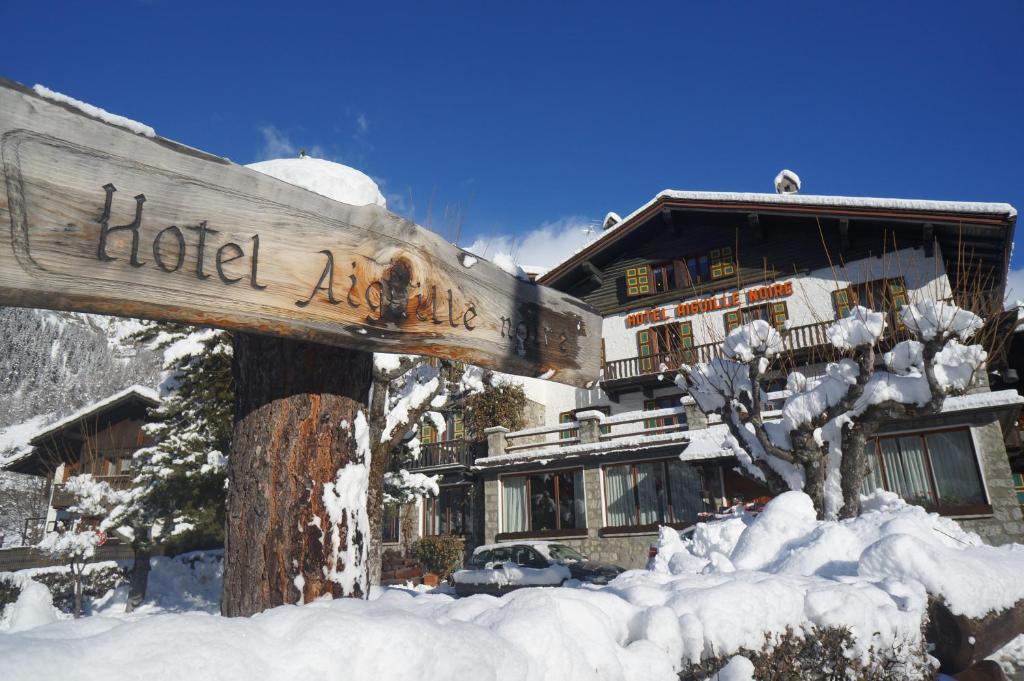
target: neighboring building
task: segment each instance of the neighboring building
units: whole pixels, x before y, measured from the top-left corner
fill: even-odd
[[[664,192],[623,220],[610,214],[600,238],[537,280],[591,303],[603,317],[603,380],[590,391],[521,379],[529,395],[544,406],[544,425],[515,433],[491,432],[489,452],[452,468],[471,488],[483,481],[483,530],[456,524],[432,526],[435,500],[409,515],[421,517],[414,531],[466,533],[469,546],[502,539],[557,538],[601,560],[641,566],[660,525],[683,527],[738,500],[761,500],[767,492],[736,472],[737,461],[722,446],[726,427],[704,417],[661,368],[678,360],[705,361],[718,355],[720,340],[734,327],[758,318],[788,329],[786,344],[793,364],[812,377],[834,356],[823,331],[856,302],[886,312],[897,327],[896,311],[909,301],[925,298],[950,299],[969,309],[1000,310],[1016,214],[1010,205],[801,195]],[[941,415],[886,425],[874,446],[871,475],[866,487],[880,486],[960,521],[992,543],[1023,540],[1024,530],[1004,439],[1014,439],[1022,398],[1012,391],[991,392],[983,380],[968,396],[949,399]]]
[[[44,531],[52,531],[75,517],[68,509],[76,501],[63,490],[63,485],[71,476],[88,473],[118,489],[126,488],[131,480],[132,455],[139,449],[152,443],[143,430],[149,409],[159,404],[159,396],[155,391],[139,386],[132,386],[109,397],[85,406],[74,413],[48,426],[31,437],[26,446],[7,460],[4,469],[11,472],[46,477],[48,484],[46,516],[26,519],[37,540]]]

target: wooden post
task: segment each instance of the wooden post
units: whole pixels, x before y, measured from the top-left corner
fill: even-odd
[[[286,603],[308,602],[322,595],[365,597],[368,586],[366,555],[369,539],[365,500],[368,465],[367,401],[372,369],[372,354],[301,341],[242,333],[234,334],[234,371],[236,387],[235,431],[229,459],[230,479],[222,613],[227,616],[246,616]],[[333,486],[341,470],[357,488],[362,480],[363,507],[340,517],[329,508]],[[365,443],[356,441],[360,420]]]

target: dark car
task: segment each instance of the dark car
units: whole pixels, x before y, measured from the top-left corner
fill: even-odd
[[[548,542],[508,542],[478,547],[467,562],[464,569],[456,572],[453,577],[456,593],[461,596],[483,593],[500,596],[512,590],[529,586],[559,586],[570,579],[604,585],[626,570],[618,566],[593,562],[577,551],[566,545]]]

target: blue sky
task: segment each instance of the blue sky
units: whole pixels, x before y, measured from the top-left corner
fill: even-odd
[[[1019,31],[1024,22],[1024,3],[784,3],[583,3],[565,2],[469,3],[229,3],[150,0],[146,2],[5,2],[0,8],[6,36],[0,43],[0,73],[28,84],[38,83],[154,126],[161,135],[246,163],[303,149],[362,169],[380,182],[392,209],[467,245],[482,235],[528,240],[518,248],[524,265],[575,245],[587,224],[611,210],[627,214],[664,188],[771,191],[774,174],[785,166],[800,173],[807,193],[1005,201],[1024,208],[1019,160],[1024,152],[1024,60]],[[1024,249],[1018,249],[1015,266],[1024,266]]]

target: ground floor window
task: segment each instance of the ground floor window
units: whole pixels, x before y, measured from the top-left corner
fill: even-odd
[[[969,429],[959,429],[919,434],[909,434],[879,438],[868,445],[866,450],[869,472],[864,481],[861,491],[868,493],[880,488],[896,493],[908,502],[932,508],[946,514],[971,513],[971,508],[986,505],[986,497]]]
[[[582,469],[502,477],[503,531],[507,533],[565,530],[586,527],[583,473]]]
[[[685,463],[677,459],[663,461],[643,462],[606,466],[604,470],[607,526],[612,527],[648,526],[658,524],[685,524],[697,522],[699,514],[715,510],[712,500],[715,496],[708,488],[707,483],[719,484],[718,476],[700,466]]]
[[[424,535],[438,535],[447,534],[460,535],[469,533],[468,516],[468,501],[465,486],[441,486],[436,497],[425,497],[424,502],[425,517],[424,528]]]
[[[382,543],[398,543],[400,539],[400,515],[401,507],[396,504],[385,504],[382,521]]]

